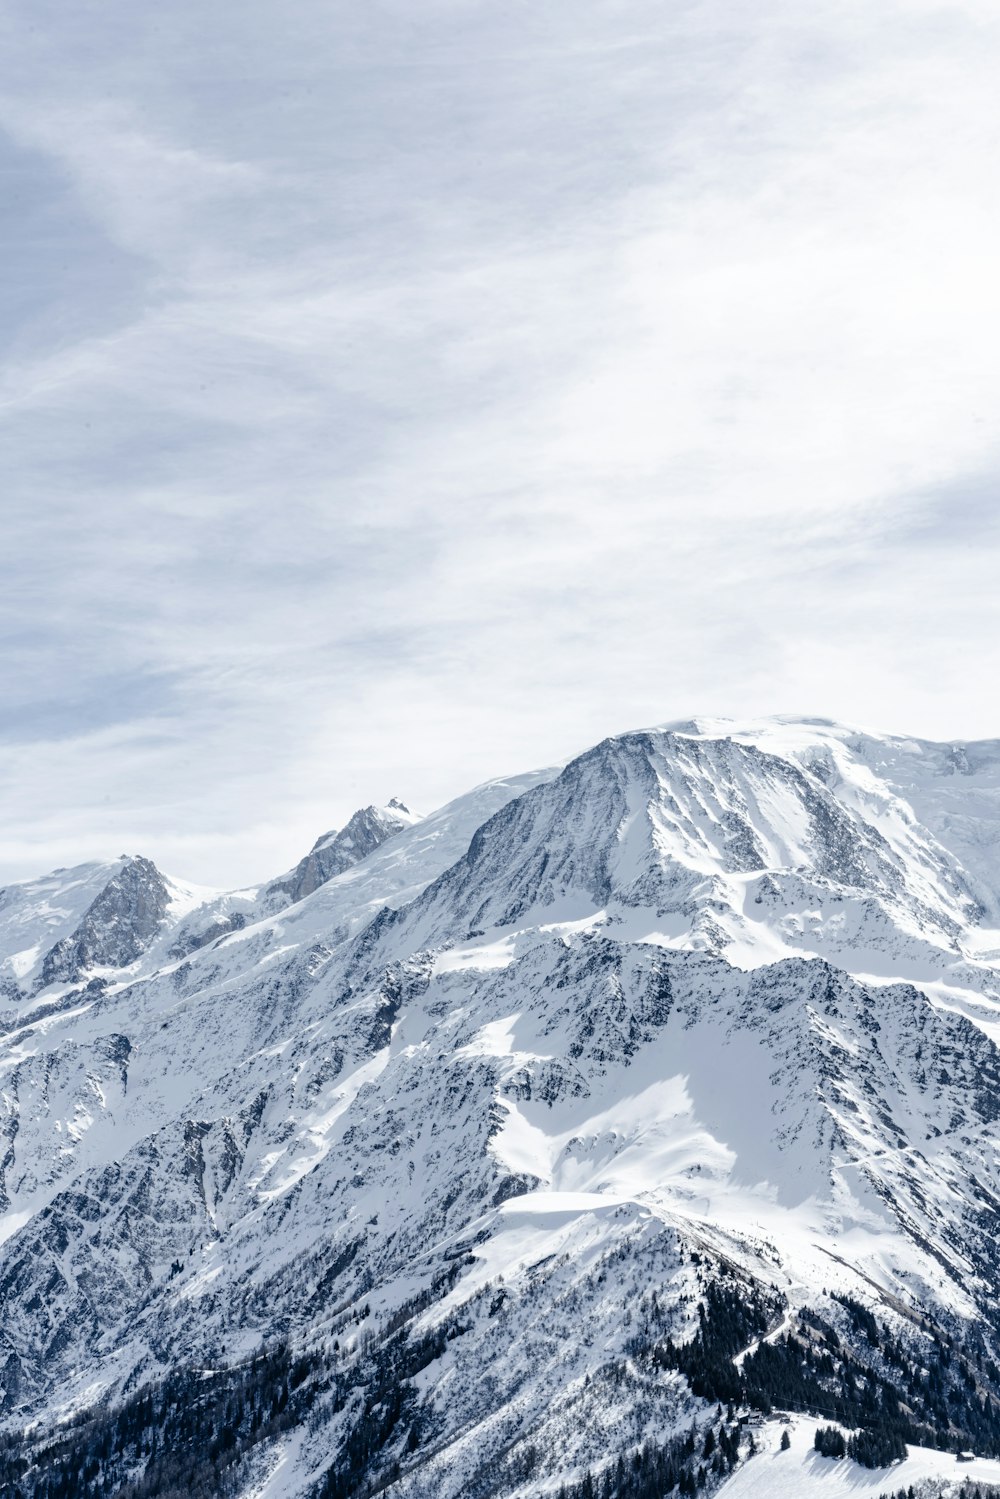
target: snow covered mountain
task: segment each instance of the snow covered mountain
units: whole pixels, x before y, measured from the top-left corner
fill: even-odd
[[[329,832],[318,838],[310,851],[289,874],[268,886],[264,897],[272,907],[301,900],[329,880],[364,860],[388,839],[420,820],[402,803],[393,797],[386,807],[369,806],[356,812],[342,829]]]
[[[14,999],[132,967],[157,940],[206,902],[209,892],[167,878],[145,857],[124,855],[114,863],[95,863],[55,871],[49,876],[0,889],[0,996]]]
[[[145,1468],[149,1491],[254,1495],[529,1496],[603,1482],[609,1495],[665,1491],[666,1473],[715,1488],[748,1452],[716,1407],[785,1403],[873,1431],[1000,1450],[1000,742],[948,746],[861,732],[819,720],[696,721],[610,738],[562,768],[488,784],[421,820],[397,803],[364,810],[263,891],[201,892],[164,877],[145,858],[63,872],[0,893],[0,970],[4,974],[0,1100],[0,1381],[11,1468],[25,1495],[121,1492]],[[215,1433],[199,1448],[196,1406]]]

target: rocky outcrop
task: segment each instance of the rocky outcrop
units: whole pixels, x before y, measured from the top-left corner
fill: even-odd
[[[386,841],[414,822],[413,816],[403,803],[393,798],[385,808],[371,805],[357,811],[342,829],[323,834],[290,874],[266,887],[265,898],[271,903],[285,899],[292,903],[300,901],[331,879],[362,861]]]
[[[103,889],[87,910],[76,929],[49,949],[44,956],[38,989],[59,982],[77,982],[87,971],[97,967],[123,968],[139,958],[159,932],[169,906],[169,893],[164,878],[151,860],[138,856],[129,859]]]

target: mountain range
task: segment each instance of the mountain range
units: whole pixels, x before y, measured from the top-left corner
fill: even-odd
[[[258,888],[213,892],[167,876],[140,853],[0,889],[0,1485],[27,1498],[230,1494],[252,1499],[624,1497],[727,1488],[753,1465],[753,1423],[780,1408],[863,1434],[854,1457],[876,1468],[897,1443],[1000,1455],[1000,740],[946,744],[866,732],[818,719],[744,721],[698,719],[609,738],[565,765],[487,783],[423,818],[394,799],[321,836],[294,868]]]

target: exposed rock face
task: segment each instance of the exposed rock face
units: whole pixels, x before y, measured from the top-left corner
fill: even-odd
[[[129,859],[89,906],[76,930],[55,944],[44,956],[39,987],[43,988],[55,982],[76,982],[90,969],[97,967],[125,968],[142,954],[158,934],[167,912],[169,893],[163,877],[151,861],[139,855]]]
[[[414,817],[401,802],[393,798],[384,808],[371,805],[357,811],[342,829],[323,834],[290,874],[267,887],[266,896],[272,899],[285,897],[293,903],[300,901],[331,879],[365,859],[388,839],[414,823]]]
[[[211,921],[206,925],[194,931],[185,930],[179,938],[173,942],[168,950],[168,958],[180,958],[202,947],[209,945],[234,932],[242,930],[247,925],[247,917],[243,911],[234,911]]]

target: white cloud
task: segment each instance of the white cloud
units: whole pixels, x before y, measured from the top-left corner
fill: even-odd
[[[427,807],[482,776],[560,757],[617,728],[699,712],[814,711],[945,737],[998,731],[986,683],[1000,664],[995,604],[1000,196],[993,170],[1000,21],[972,7],[744,4],[734,1],[494,7],[469,2],[410,7],[173,8],[156,28],[117,3],[103,9],[99,39],[25,9],[3,123],[34,160],[42,235],[12,259],[34,306],[57,305],[69,255],[95,301],[63,330],[42,316],[22,327],[0,379],[9,470],[3,683],[8,719],[0,808],[7,834],[0,877],[138,845],[191,878],[233,881],[265,875],[359,802],[395,794]],[[122,288],[100,273],[102,256],[124,267]]]

